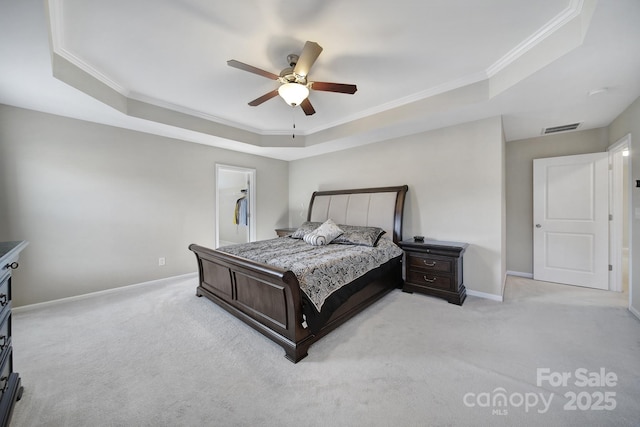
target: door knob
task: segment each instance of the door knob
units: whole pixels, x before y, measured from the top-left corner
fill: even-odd
[[[541,224],[536,224],[535,227],[537,228],[541,228],[542,227]]]

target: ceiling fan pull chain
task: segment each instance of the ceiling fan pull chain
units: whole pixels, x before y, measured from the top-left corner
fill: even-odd
[[[293,130],[292,135],[292,139],[295,139],[295,127],[296,129],[295,120],[294,109],[293,107],[291,108],[292,116]]]

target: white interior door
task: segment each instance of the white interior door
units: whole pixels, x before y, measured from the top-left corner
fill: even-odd
[[[540,159],[534,159],[534,279],[540,280],[603,289],[608,289],[608,154],[605,152],[579,155]]]

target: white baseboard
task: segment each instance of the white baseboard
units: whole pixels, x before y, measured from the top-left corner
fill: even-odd
[[[24,312],[40,308],[65,302],[80,300],[96,296],[118,292],[136,287],[149,286],[156,286],[175,281],[189,279],[193,277],[197,277],[198,273],[194,272],[181,275],[165,278],[129,285],[127,285],[115,288],[98,291],[80,295],[62,298],[54,300],[31,304],[12,308],[13,313],[17,313]]]
[[[533,279],[533,274],[531,273],[520,272],[514,271],[509,271],[508,269],[507,274],[508,275]]]
[[[640,311],[631,306],[629,306],[629,311],[639,319],[640,319]]]
[[[503,302],[503,296],[501,295],[491,294],[477,291],[471,290],[467,288],[466,293],[471,296],[502,302]]]

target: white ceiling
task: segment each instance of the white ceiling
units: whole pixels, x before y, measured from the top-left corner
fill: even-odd
[[[296,159],[399,136],[502,114],[507,141],[539,136],[542,128],[581,121],[581,130],[606,126],[640,95],[640,0],[399,0],[295,0],[249,0],[230,2],[203,0],[0,0],[0,103],[37,110],[287,160]],[[278,82],[227,66],[226,60],[234,59],[277,74],[287,66],[286,55],[300,52],[306,40],[317,41],[324,49],[309,74],[310,80],[358,84],[355,95],[311,91],[310,100],[318,113],[310,117],[276,97],[255,108],[246,103],[276,88]],[[606,92],[588,96],[592,89],[607,88]]]

